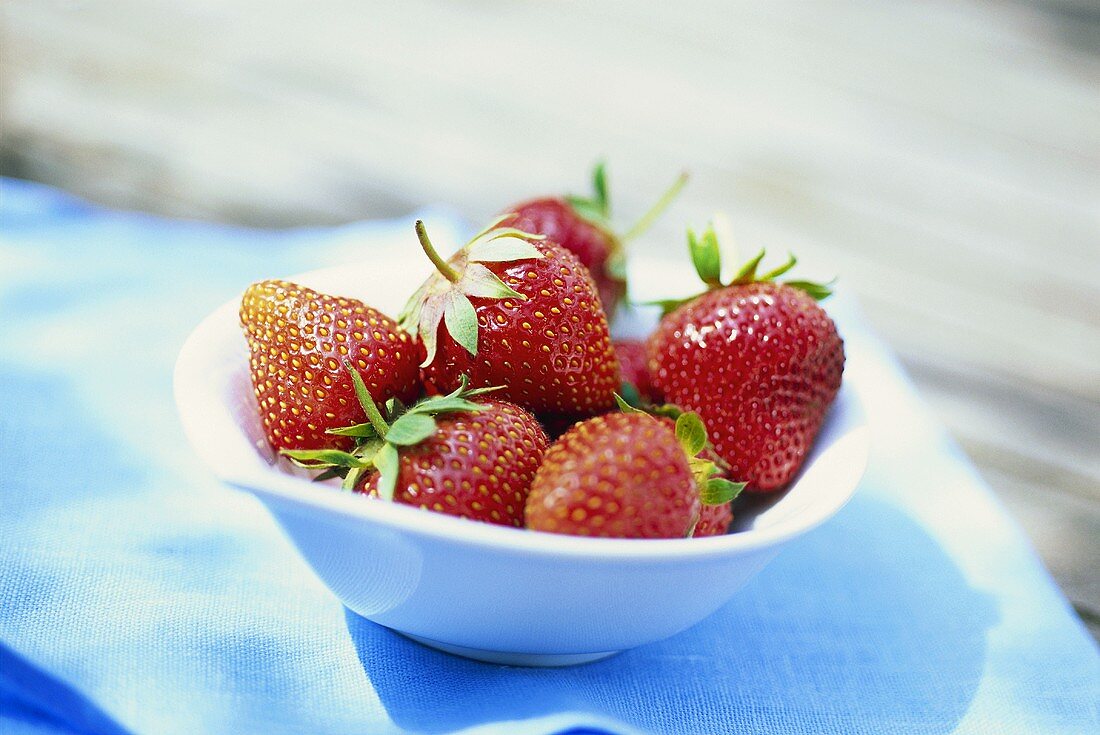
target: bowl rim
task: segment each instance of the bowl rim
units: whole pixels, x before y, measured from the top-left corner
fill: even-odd
[[[838,512],[853,497],[866,468],[870,443],[866,420],[850,378],[846,377],[825,422],[841,420],[842,434],[831,443],[852,442],[849,452],[859,463],[851,468],[845,491],[831,495],[833,501],[812,503],[790,516],[777,520],[773,525],[712,537],[676,539],[631,539],[597,538],[538,532],[469,520],[351,493],[285,472],[265,461],[241,430],[223,398],[225,384],[208,378],[227,362],[227,351],[214,349],[218,344],[232,344],[229,332],[239,339],[239,355],[242,366],[248,355],[238,324],[239,299],[230,300],[213,311],[191,332],[179,353],[174,372],[174,399],[188,441],[210,471],[221,481],[298,514],[326,513],[339,523],[375,523],[401,533],[427,537],[470,548],[514,552],[529,556],[649,563],[689,559],[704,560],[773,547],[819,526]],[[296,282],[322,281],[327,273],[357,266],[350,264],[308,271],[285,279]],[[823,448],[815,441],[803,470]]]

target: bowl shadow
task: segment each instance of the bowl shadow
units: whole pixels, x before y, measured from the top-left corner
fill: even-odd
[[[797,731],[810,725],[816,731],[945,733],[953,731],[973,698],[983,672],[987,631],[999,618],[992,598],[971,588],[951,559],[923,528],[896,507],[858,495],[833,520],[790,545],[763,572],[714,615],[680,635],[591,664],[565,669],[529,669],[479,663],[432,650],[346,611],[346,624],[364,671],[390,716],[399,726],[425,732],[441,732],[495,721],[523,719],[564,712],[584,712],[650,731],[688,733]]]

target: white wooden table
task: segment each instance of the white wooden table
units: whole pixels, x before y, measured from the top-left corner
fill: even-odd
[[[600,155],[611,161],[614,204],[625,223],[683,167],[694,173],[690,189],[639,250],[680,248],[684,223],[702,224],[716,210],[728,212],[740,242],[796,251],[815,275],[837,274],[861,296],[870,318],[896,349],[931,403],[1025,527],[1081,614],[1100,632],[1100,138],[1100,13],[1086,0],[1034,5],[1010,2],[513,3],[500,1],[440,2],[197,0],[90,0],[80,3],[7,0],[0,8],[0,163],[4,172],[51,182],[103,203],[176,215],[276,226],[394,215],[430,202],[446,202],[476,221],[525,194],[584,189],[587,166]]]

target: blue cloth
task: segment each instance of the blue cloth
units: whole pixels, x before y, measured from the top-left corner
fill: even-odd
[[[858,380],[874,435],[873,461],[857,497],[836,518],[792,545],[716,615],[679,636],[595,664],[563,670],[517,669],[476,663],[429,650],[348,613],[315,579],[255,499],[217,485],[186,447],[172,406],[170,376],[177,349],[201,317],[255,280],[363,257],[408,237],[408,222],[273,232],[173,221],[97,209],[44,187],[5,179],[0,193],[0,733],[439,733],[463,730],[481,733],[1073,733],[1100,732],[1100,655],[1015,526],[921,404],[887,352],[853,315],[845,319],[850,379]]]

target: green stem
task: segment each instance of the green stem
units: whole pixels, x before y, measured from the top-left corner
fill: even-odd
[[[428,236],[423,221],[417,220],[415,224],[415,228],[417,236],[422,248],[437,270],[449,281],[453,283],[457,282],[461,275],[443,259],[434,248]]]
[[[385,439],[389,431],[389,427],[378,408],[373,401],[368,401],[362,406],[366,413],[366,418],[378,433],[378,436]]]
[[[376,404],[360,374],[348,360],[344,361],[345,368],[349,371],[357,397],[370,423],[374,428],[380,438],[384,439],[390,428],[378,409]]]
[[[657,201],[622,237],[622,241],[629,241],[639,236],[649,229],[652,225],[675,199],[688,181],[688,176],[686,172],[681,174]]]
[[[381,438],[385,438],[386,434],[388,433],[389,427],[377,407],[373,400],[365,402],[363,407],[367,415],[368,420]]]

